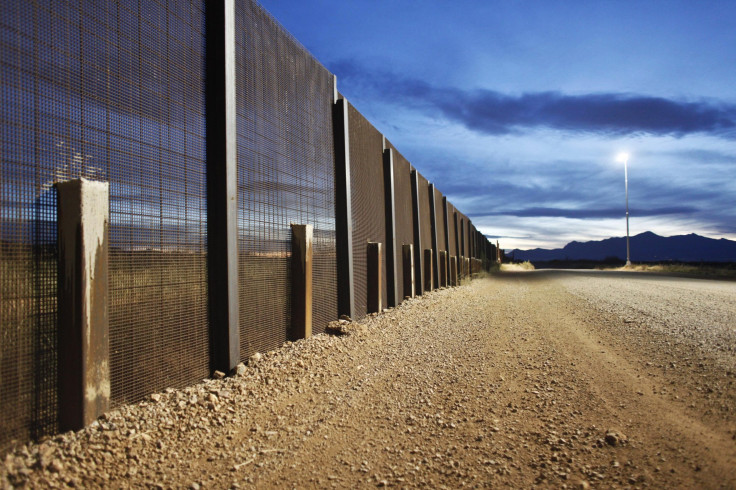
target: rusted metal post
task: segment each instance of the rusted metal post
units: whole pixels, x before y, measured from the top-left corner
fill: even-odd
[[[440,251],[438,255],[439,255],[439,269],[440,267],[439,276],[439,287],[447,287],[447,255],[447,251]]]
[[[312,331],[313,280],[313,225],[291,224],[292,236],[292,339],[310,338]]]
[[[382,244],[375,242],[368,242],[367,247],[367,313],[378,313],[382,311]]]
[[[402,249],[403,277],[403,289],[405,294],[405,298],[411,298],[415,297],[415,273],[414,252],[412,244],[403,244]]]
[[[433,272],[432,267],[433,263],[432,259],[433,253],[432,249],[425,249],[424,252],[424,291],[428,292],[432,290],[433,282]]]
[[[76,430],[88,425],[109,409],[110,389],[108,298],[108,238],[109,216],[109,183],[77,179],[56,184],[58,206],[57,229],[59,250],[58,275],[58,315],[59,426],[61,431]]]

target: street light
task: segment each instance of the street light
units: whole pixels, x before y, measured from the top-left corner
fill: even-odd
[[[628,196],[628,173],[627,169],[629,157],[629,153],[622,153],[617,156],[617,161],[624,163],[625,175],[625,184],[626,206],[626,241],[627,255],[626,266],[631,266],[630,255],[629,232],[629,219]]]

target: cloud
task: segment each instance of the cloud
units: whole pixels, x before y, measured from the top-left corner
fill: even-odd
[[[576,209],[541,207],[532,207],[513,210],[503,209],[480,212],[469,213],[468,215],[471,219],[486,216],[497,216],[502,215],[506,216],[527,217],[551,217],[560,218],[585,219],[618,218],[622,216],[622,209],[618,208],[596,209]],[[648,209],[637,209],[632,211],[638,217],[661,216],[661,215],[690,214],[698,212],[697,208],[685,206],[674,206]]]
[[[369,90],[396,103],[411,105],[418,109],[438,113],[472,130],[491,135],[517,133],[523,130],[544,128],[617,137],[630,135],[679,136],[702,133],[730,139],[736,138],[736,105],[710,100],[681,100],[627,93],[599,93],[571,95],[553,91],[511,95],[484,89],[471,90],[434,86],[421,80],[404,77],[380,70],[368,70],[351,61],[340,61],[332,64],[330,68],[345,81],[349,92],[354,86],[357,91]]]

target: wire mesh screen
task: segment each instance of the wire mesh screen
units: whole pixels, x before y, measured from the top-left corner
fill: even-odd
[[[445,239],[445,219],[443,201],[443,196],[441,192],[435,188],[434,191],[434,199],[436,227],[437,245],[438,251],[447,251],[447,247]]]
[[[290,223],[314,225],[314,263],[313,332],[322,332],[328,321],[337,318],[337,295],[336,284],[333,144],[331,107],[332,76],[261,7],[251,0],[238,0],[236,4],[236,65],[239,217],[239,278],[241,355],[245,358],[254,352],[271,350],[287,340],[290,323],[290,270],[291,244]]]
[[[470,256],[473,257],[478,258],[476,247],[477,248],[475,241],[475,226],[471,223],[468,229],[468,243],[470,243]]]
[[[448,201],[447,210],[447,217],[448,229],[449,243],[448,252],[450,257],[457,255],[458,248],[456,242],[456,235],[455,218],[454,220],[455,213],[455,209],[453,205]]]
[[[457,220],[458,234],[459,252],[458,256],[467,256],[465,232],[466,228],[466,220],[464,219],[464,215],[460,212],[456,210]]]
[[[409,162],[394,148],[387,139],[385,147],[393,149],[394,173],[394,194],[395,216],[396,246],[396,257],[395,262],[397,269],[397,283],[398,297],[400,301],[406,296],[411,293],[404,290],[403,280],[403,273],[404,267],[402,251],[402,246],[406,244],[413,244],[413,218],[411,184],[411,170]]]
[[[353,268],[354,282],[354,315],[358,318],[365,316],[368,296],[367,281],[367,242],[382,242],[384,252],[381,265],[382,271],[382,304],[387,305],[385,255],[386,251],[385,230],[385,206],[382,135],[351,105],[349,105],[348,121],[350,144],[350,166],[352,221]]]
[[[202,2],[170,1],[167,8],[153,2],[121,1],[89,5],[76,2],[33,3],[18,0],[2,2],[2,142],[0,172],[0,233],[2,237],[2,378],[0,388],[4,416],[0,445],[14,438],[36,437],[56,431],[57,378],[56,367],[56,218],[55,181],[81,177],[110,182],[110,275],[109,298],[112,404],[136,400],[163,387],[181,385],[200,379],[208,373],[205,245],[203,68]]]

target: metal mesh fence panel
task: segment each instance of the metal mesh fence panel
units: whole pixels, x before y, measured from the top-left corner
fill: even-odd
[[[238,0],[236,4],[236,61],[239,218],[238,216],[240,322],[241,354],[244,358],[257,351],[271,350],[287,340],[290,323],[290,271],[291,243],[290,223],[312,224],[314,228],[314,292],[313,331],[318,334],[337,314],[335,239],[333,142],[331,106],[332,102],[332,76],[262,8],[251,0]]]
[[[458,249],[458,256],[467,256],[466,249],[465,231],[466,227],[466,222],[462,213],[456,210],[457,222],[457,231],[459,248]]]
[[[453,205],[448,201],[447,212],[448,227],[449,243],[448,251],[450,257],[457,255],[458,248],[456,242],[456,234],[455,221],[454,217],[455,209]]]
[[[206,296],[203,61],[202,2],[172,1],[165,7],[158,3],[126,1],[90,5],[79,2],[30,3],[18,0],[2,2],[2,59],[0,84],[3,93],[0,196],[0,233],[2,237],[2,379],[0,387],[4,417],[0,446],[15,438],[35,437],[56,431],[57,378],[56,367],[56,199],[53,182],[81,177],[110,182],[110,355],[113,404],[136,400],[158,389],[196,381],[208,373],[208,334]]]
[[[477,258],[476,228],[471,223],[469,227],[468,234],[468,238],[470,246],[470,256]]]
[[[353,106],[349,105],[348,121],[350,144],[350,167],[352,218],[352,233],[354,284],[354,314],[357,319],[365,316],[367,311],[367,242],[379,242],[383,244],[382,269],[382,304],[387,305],[385,255],[387,251],[385,237],[385,203],[382,140],[382,136]]]
[[[435,214],[437,233],[436,231],[437,239],[437,246],[438,250],[434,252],[436,253],[439,251],[447,251],[447,247],[445,233],[445,216],[443,202],[443,196],[441,192],[435,188],[433,199],[434,197]]]
[[[404,297],[411,293],[404,290],[403,279],[403,264],[402,246],[406,244],[413,244],[413,219],[411,185],[411,168],[409,162],[391,145],[389,141],[386,141],[386,148],[392,148],[394,161],[394,190],[395,212],[396,247],[396,255],[395,262],[398,273],[397,287],[399,300],[403,301]]]

